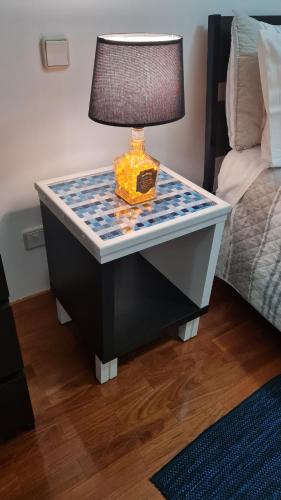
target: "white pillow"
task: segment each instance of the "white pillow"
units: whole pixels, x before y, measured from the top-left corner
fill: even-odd
[[[260,72],[262,89],[266,113],[266,117],[265,126],[262,135],[261,149],[262,159],[272,164],[273,167],[281,167],[281,34],[273,33],[269,31],[260,31],[258,35],[258,55]]]
[[[244,14],[236,13],[233,19],[231,31],[231,49],[227,75],[226,96],[226,114],[229,138],[231,148],[238,150],[247,149],[261,143],[261,138],[265,116],[261,85],[259,71],[259,67],[257,49],[257,39],[258,33],[261,29],[281,33],[281,26],[277,26],[258,21]]]

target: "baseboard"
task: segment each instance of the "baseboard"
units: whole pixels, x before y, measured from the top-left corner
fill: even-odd
[[[16,308],[21,306],[28,302],[42,298],[51,294],[51,290],[49,289],[47,289],[30,295],[14,301],[11,301],[10,304],[14,309],[14,307]]]

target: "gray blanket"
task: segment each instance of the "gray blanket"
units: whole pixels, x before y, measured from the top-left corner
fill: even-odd
[[[281,331],[281,168],[271,168],[262,172],[247,191],[239,202],[233,209],[226,223],[216,274],[232,286],[271,323]]]

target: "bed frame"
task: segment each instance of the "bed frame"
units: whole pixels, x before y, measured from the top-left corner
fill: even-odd
[[[206,121],[205,140],[205,154],[203,187],[212,193],[214,185],[216,159],[225,156],[230,149],[228,135],[225,112],[225,91],[228,61],[230,52],[232,16],[211,15],[208,19],[208,48],[207,71]],[[281,16],[253,16],[258,20],[266,22],[270,24],[281,24]]]

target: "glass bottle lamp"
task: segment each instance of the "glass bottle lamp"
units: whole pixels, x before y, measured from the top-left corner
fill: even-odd
[[[132,135],[130,147],[128,152],[114,160],[114,164],[116,184],[116,194],[131,205],[142,203],[155,198],[157,177],[160,163],[145,152],[144,139],[144,127],[163,124],[178,120],[185,115],[184,96],[183,68],[182,37],[177,35],[137,33],[133,34],[112,34],[98,36],[96,50],[92,87],[89,109],[89,117],[99,123],[123,127],[132,127]]]
[[[114,164],[116,183],[116,194],[130,204],[137,204],[156,198],[156,183],[158,171],[160,163],[145,152],[144,141],[144,129],[139,129],[133,128],[130,149],[127,153],[115,159]]]

